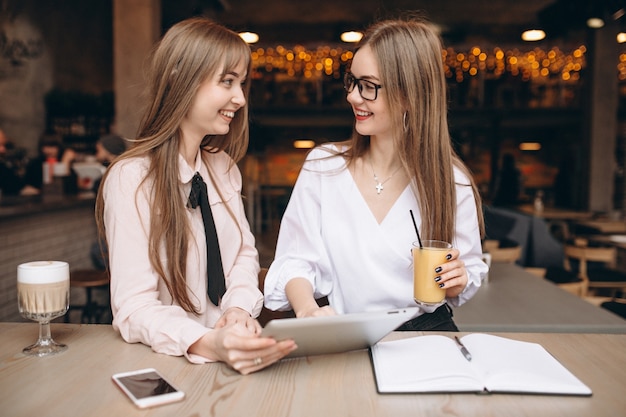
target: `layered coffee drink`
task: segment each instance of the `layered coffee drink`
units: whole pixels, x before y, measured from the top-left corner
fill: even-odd
[[[66,262],[56,261],[36,261],[18,265],[17,285],[18,307],[20,313],[23,317],[36,321],[47,321],[66,314],[69,304],[69,266]]]

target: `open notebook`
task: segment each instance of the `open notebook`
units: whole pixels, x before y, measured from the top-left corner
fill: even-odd
[[[293,339],[299,347],[288,355],[288,357],[306,356],[344,352],[352,350],[365,349],[373,345],[401,325],[415,316],[420,310],[416,307],[385,311],[358,313],[317,317],[277,319],[268,322],[262,332],[263,336],[272,337],[278,340]]]
[[[471,360],[467,359],[453,338],[439,335],[428,335],[378,343],[370,349],[378,393],[482,392],[487,393],[515,393],[589,396],[593,392],[539,344],[518,341],[496,336],[476,333],[464,336],[459,340],[471,355]]]

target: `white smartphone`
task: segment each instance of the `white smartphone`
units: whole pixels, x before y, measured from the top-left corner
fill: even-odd
[[[176,388],[170,383],[154,368],[148,368],[139,370],[114,374],[112,378],[115,383],[133,402],[138,408],[145,408],[174,402],[182,400],[186,394]]]

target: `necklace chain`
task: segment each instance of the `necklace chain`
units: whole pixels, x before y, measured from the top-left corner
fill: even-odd
[[[384,184],[390,180],[400,169],[403,166],[401,165],[393,171],[391,175],[383,181],[381,182],[375,172],[371,160],[371,156],[368,160],[374,178],[373,178],[376,184],[375,187],[378,195],[380,195],[384,188]]]

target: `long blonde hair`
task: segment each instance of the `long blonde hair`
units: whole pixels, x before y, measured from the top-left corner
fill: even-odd
[[[179,22],[171,27],[153,51],[147,78],[147,106],[133,147],[117,159],[112,165],[129,158],[149,156],[150,162],[149,170],[142,183],[150,179],[152,183],[152,198],[150,202],[149,259],[153,268],[164,282],[174,301],[187,311],[197,313],[197,307],[190,299],[186,282],[186,267],[189,230],[185,205],[181,200],[178,156],[181,137],[180,124],[191,108],[199,86],[205,81],[219,72],[227,73],[242,63],[246,65],[249,75],[251,67],[249,47],[236,33],[205,18],[198,17]],[[244,156],[248,145],[248,111],[246,106],[237,111],[226,135],[207,135],[200,144],[202,152],[226,151],[236,163]],[[96,219],[100,236],[105,239],[104,204],[103,193],[99,191],[96,202]],[[244,94],[247,102],[250,84],[247,77],[244,87]],[[160,248],[165,248],[166,263],[159,254]],[[106,173],[100,189],[106,180]]]
[[[448,129],[446,84],[443,65],[441,40],[425,20],[415,17],[404,19],[384,20],[374,24],[367,30],[357,48],[369,45],[378,63],[382,87],[379,92],[389,104],[390,112],[397,119],[392,124],[394,144],[403,166],[413,180],[412,186],[418,198],[422,223],[420,232],[424,238],[451,241],[455,233],[456,197],[453,167],[460,169],[469,179],[475,198],[481,235],[484,229],[481,198],[470,173],[453,149]],[[350,142],[350,150],[345,154],[348,161],[363,155],[369,150],[370,137],[361,135],[354,129]]]

